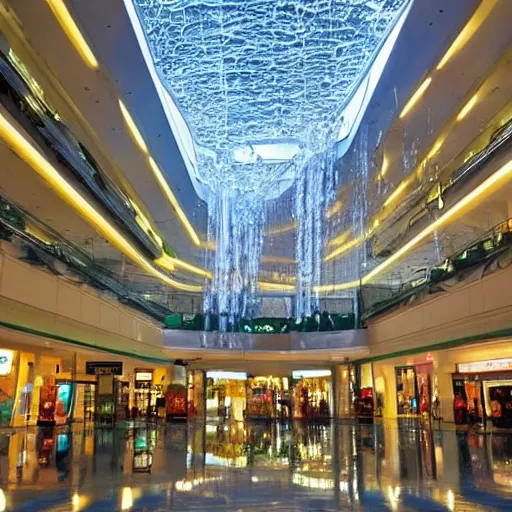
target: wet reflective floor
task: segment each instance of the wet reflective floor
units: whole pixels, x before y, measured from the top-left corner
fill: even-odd
[[[175,425],[131,424],[113,429],[76,426],[72,428],[24,430],[0,435],[0,510],[29,512],[108,511],[158,512],[170,510],[223,511],[327,511],[335,510],[374,511],[484,511],[512,510],[512,435],[503,433],[481,434],[463,431],[436,431],[414,422],[379,426],[360,425],[262,422],[256,423]]]

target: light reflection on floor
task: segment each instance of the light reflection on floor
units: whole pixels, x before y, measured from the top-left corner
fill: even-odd
[[[381,426],[294,423],[284,424],[263,422],[244,424],[170,425],[140,424],[127,428],[105,429],[76,426],[72,429],[36,429],[0,435],[0,511],[44,512],[128,510],[133,512],[179,510],[252,511],[273,509],[279,511],[320,511],[343,510],[366,511],[443,511],[512,510],[512,435],[430,430],[415,423]]]

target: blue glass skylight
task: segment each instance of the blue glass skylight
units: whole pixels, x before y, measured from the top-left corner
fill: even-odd
[[[188,167],[200,181],[212,188],[240,183],[240,172],[247,176],[247,170],[237,164],[265,160],[282,162],[284,153],[293,158],[299,151],[284,150],[283,142],[292,140],[295,148],[314,153],[323,150],[328,137],[336,140],[342,127],[342,110],[367,73],[377,53],[410,0],[125,0],[134,25],[143,32],[145,45],[160,81],[170,96],[166,101],[179,109],[181,123],[175,120],[174,132],[182,140],[178,142],[188,161]],[[258,185],[249,179],[247,183],[248,190]],[[263,155],[254,149],[258,146],[266,148]]]

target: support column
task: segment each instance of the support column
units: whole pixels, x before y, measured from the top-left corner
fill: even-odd
[[[349,368],[347,363],[342,365],[336,365],[333,372],[334,410],[336,418],[347,418],[351,417],[350,396],[350,392],[349,385],[350,383]]]

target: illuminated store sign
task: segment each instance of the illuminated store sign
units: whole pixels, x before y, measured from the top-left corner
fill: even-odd
[[[247,373],[241,372],[219,371],[208,371],[206,374],[207,378],[227,380],[247,380]]]
[[[11,373],[13,358],[13,351],[10,350],[0,349],[0,375],[2,376],[7,375]]]
[[[86,362],[86,374],[91,375],[122,375],[123,371],[123,367],[122,362],[98,362]]]
[[[498,359],[485,361],[481,361],[470,363],[462,363],[457,365],[457,369],[459,373],[478,373],[508,370],[512,370],[512,358],[506,358],[504,359]]]
[[[143,371],[139,372],[136,372],[135,376],[135,380],[138,381],[152,381],[153,377],[153,376],[152,372],[148,372]]]
[[[298,380],[308,378],[331,377],[331,370],[324,370],[318,369],[320,370],[297,370],[293,371],[292,376],[293,379]]]

